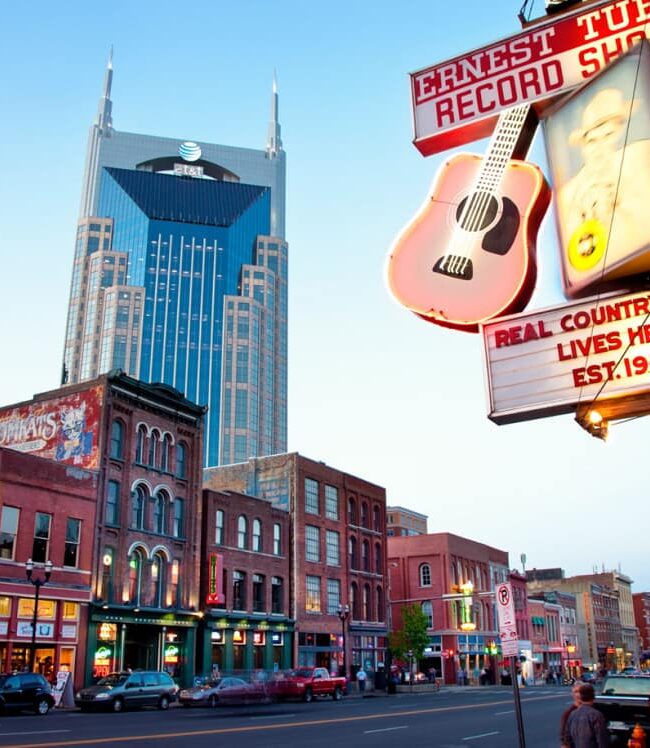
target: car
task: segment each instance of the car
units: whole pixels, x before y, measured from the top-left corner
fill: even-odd
[[[48,681],[40,674],[28,672],[26,673],[0,674],[0,711],[4,713],[14,711],[33,710],[37,715],[42,716],[47,714],[54,704],[51,687]]]
[[[97,684],[79,690],[75,695],[75,704],[83,711],[87,711],[97,708],[108,708],[115,712],[120,712],[127,708],[139,708],[145,706],[155,706],[165,711],[178,697],[179,688],[168,673],[160,671],[137,671],[115,672],[101,679]]]
[[[229,703],[233,704],[259,702],[267,699],[267,691],[263,682],[250,683],[239,677],[223,677],[219,678],[210,678],[189,689],[184,689],[180,692],[179,701],[184,707],[201,706],[215,707],[219,704]]]

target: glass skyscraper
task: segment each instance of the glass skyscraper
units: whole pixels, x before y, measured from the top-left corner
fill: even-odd
[[[286,159],[280,136],[277,88],[274,81],[268,139],[263,151],[114,131],[112,124],[112,65],[109,61],[97,119],[90,132],[73,269],[64,356],[63,380],[73,384],[117,368],[144,381],[168,383],[196,403],[207,405],[204,465],[214,466],[287,451],[287,304],[288,250],[284,235]]]

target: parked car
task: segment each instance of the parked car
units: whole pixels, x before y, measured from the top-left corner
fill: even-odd
[[[54,703],[50,684],[41,674],[26,672],[28,673],[0,674],[0,712],[6,713],[12,711],[32,710],[38,715],[46,715]]]
[[[155,671],[114,672],[101,679],[96,685],[81,689],[75,695],[75,703],[81,710],[86,711],[95,708],[108,708],[120,713],[125,707],[138,708],[144,706],[156,706],[160,709],[166,710],[177,698],[179,689],[167,672]]]
[[[221,677],[223,678],[208,679],[203,683],[188,689],[184,689],[180,692],[179,701],[184,707],[199,706],[207,706],[214,707],[219,704],[230,703],[244,703],[259,702],[268,698],[267,690],[263,682],[249,682],[237,677]]]
[[[273,681],[271,694],[279,700],[287,698],[299,698],[309,703],[319,696],[330,696],[335,700],[340,700],[346,691],[346,677],[332,677],[327,669],[319,667],[301,667],[283,674]]]

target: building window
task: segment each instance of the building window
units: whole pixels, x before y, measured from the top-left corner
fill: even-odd
[[[78,603],[65,601],[63,603],[62,615],[62,619],[67,620],[78,620],[79,616],[79,611],[80,607]]]
[[[97,594],[99,599],[105,600],[107,602],[112,602],[113,598],[113,578],[114,556],[114,550],[107,546],[102,553],[101,567],[100,586]]]
[[[265,578],[263,575],[255,574],[253,576],[253,612],[265,612],[265,594],[264,596]]]
[[[164,472],[168,472],[169,468],[169,460],[171,444],[171,438],[169,434],[165,434],[162,441],[161,448],[160,469]]]
[[[136,443],[136,454],[135,459],[136,463],[142,464],[144,460],[144,454],[146,435],[146,428],[144,425],[140,425],[137,432]]]
[[[271,612],[277,614],[283,613],[283,580],[279,577],[272,577],[272,584],[271,586],[272,598],[271,602],[272,606]]]
[[[361,505],[361,525],[365,528],[369,528],[369,523],[368,504],[364,501]]]
[[[365,539],[362,544],[362,569],[365,571],[370,571],[370,555],[369,542]]]
[[[158,449],[159,435],[158,431],[153,431],[149,440],[148,463],[149,467],[156,467],[157,463],[156,462]]]
[[[326,533],[326,564],[332,566],[340,566],[340,537],[338,532],[327,530]]]
[[[151,603],[153,606],[159,608],[163,607],[164,597],[164,592],[166,584],[166,565],[165,560],[161,554],[156,554],[152,560],[151,571],[151,584],[152,588]]]
[[[306,612],[315,613],[321,613],[321,604],[320,577],[316,576],[308,575],[306,577]]]
[[[35,514],[34,535],[33,546],[31,558],[34,562],[43,563],[49,559],[49,545],[52,515],[38,512]]]
[[[371,620],[371,615],[370,592],[370,586],[366,584],[363,589],[363,618],[367,621]]]
[[[375,571],[378,575],[382,573],[382,560],[381,545],[377,542],[375,545]]]
[[[339,606],[341,602],[340,589],[341,589],[340,580],[336,579],[327,579],[327,613],[331,615],[338,614]]]
[[[247,549],[248,545],[248,525],[246,517],[241,514],[238,519],[237,547],[241,549]]]
[[[142,486],[137,486],[132,495],[131,527],[135,529],[144,529],[146,498],[145,492]]]
[[[113,420],[111,427],[110,452],[110,458],[115,459],[122,459],[123,455],[124,426],[120,420]]]
[[[64,552],[64,560],[63,565],[67,567],[77,568],[78,564],[78,554],[80,539],[81,520],[73,518],[67,518]]]
[[[349,561],[351,569],[358,569],[358,554],[357,550],[358,546],[356,537],[352,536],[349,539]]]
[[[327,519],[338,520],[339,518],[338,493],[337,488],[332,486],[326,485],[325,488],[325,511]]]
[[[351,616],[352,620],[360,620],[360,608],[359,601],[358,586],[356,582],[353,582],[350,587],[350,604]]]
[[[352,525],[357,525],[356,508],[356,503],[354,498],[349,498],[348,503],[348,523]]]
[[[119,502],[120,484],[116,481],[111,480],[108,484],[107,497],[105,508],[105,520],[106,524],[115,525],[119,525]]]
[[[421,606],[423,614],[424,614],[427,620],[427,628],[433,628],[433,609],[431,601],[424,601]]]
[[[0,514],[0,558],[5,559],[14,559],[16,538],[20,512],[18,508],[10,506],[3,505]]]
[[[224,511],[219,509],[220,510],[216,510],[215,519],[215,545],[223,545],[224,541]]]
[[[319,528],[314,526],[306,525],[305,530],[305,556],[307,561],[316,562],[320,562],[319,535]]]
[[[233,571],[233,609],[242,611],[246,609],[246,600],[245,589],[246,573],[239,571]]]
[[[310,478],[305,478],[305,513],[319,515],[319,486],[318,482]]]
[[[184,499],[176,497],[173,502],[173,537],[180,538],[184,536]]]
[[[175,473],[177,478],[185,479],[186,475],[187,465],[186,466],[187,451],[186,447],[184,443],[180,443],[176,445],[176,468]]]
[[[378,586],[376,590],[377,616],[376,620],[382,622],[385,620],[385,616],[384,599],[382,587]]]
[[[278,522],[273,525],[273,554],[278,556],[282,554],[281,537],[281,526]]]
[[[431,586],[431,572],[430,565],[426,563],[420,565],[419,569],[420,583],[420,587],[426,587]]]
[[[143,576],[144,558],[141,549],[135,549],[129,557],[129,572],[128,576],[129,588],[128,596],[131,603],[138,606],[141,598]]]
[[[11,613],[11,597],[7,596],[0,596],[0,617],[9,617]]]
[[[253,523],[253,527],[252,536],[253,546],[252,550],[256,552],[262,552],[262,527],[260,519],[254,519]]]
[[[373,508],[373,529],[376,531],[381,531],[381,515],[379,507],[376,504]]]
[[[162,493],[158,493],[154,499],[154,532],[161,534],[165,534],[167,529],[166,515],[167,505],[166,496]]]

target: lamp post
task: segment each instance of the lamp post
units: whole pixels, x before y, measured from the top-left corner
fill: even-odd
[[[33,578],[34,563],[31,558],[25,563],[26,576],[28,580],[35,587],[34,604],[34,608],[32,620],[31,645],[29,663],[29,671],[34,672],[36,640],[36,631],[38,611],[38,607],[40,592],[40,588],[49,581],[52,571],[53,563],[48,559],[44,565],[44,578]]]
[[[342,639],[343,661],[343,676],[347,678],[346,648],[346,622],[350,614],[350,610],[348,605],[339,604],[338,609],[338,615],[341,621],[342,629]]]

